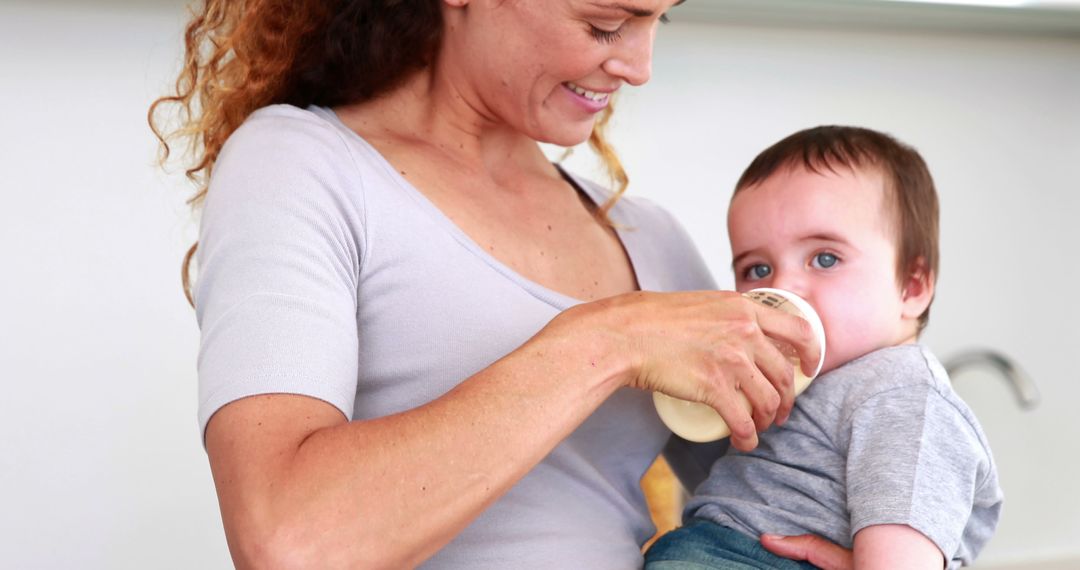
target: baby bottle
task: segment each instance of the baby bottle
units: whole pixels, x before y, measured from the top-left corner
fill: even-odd
[[[654,404],[661,419],[674,433],[687,440],[697,442],[705,442],[718,440],[730,435],[730,430],[725,422],[713,408],[705,404],[677,399],[658,392],[654,392]],[[761,304],[804,318],[809,322],[821,348],[821,354],[813,375],[807,377],[801,370],[799,360],[792,347],[778,344],[778,346],[794,365],[794,386],[796,395],[804,391],[823,366],[825,355],[825,338],[823,325],[815,310],[803,299],[792,293],[784,290],[768,288],[757,288],[742,294]],[[750,403],[740,391],[738,394],[747,410],[751,408]]]

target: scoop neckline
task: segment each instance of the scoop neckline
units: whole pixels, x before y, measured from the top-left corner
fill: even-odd
[[[424,194],[400,174],[386,158],[361,135],[348,127],[332,108],[316,106],[310,108],[343,132],[345,137],[355,142],[394,183],[445,231],[467,250],[505,278],[513,282],[536,298],[560,310],[587,302],[550,288],[524,276],[492,255],[483,248],[455,223]],[[557,163],[552,163],[565,181],[587,197],[597,208],[601,205],[603,197],[598,190],[584,183]],[[621,246],[626,255],[639,290],[641,290],[641,276],[632,250],[629,246],[622,227],[616,226],[614,230]],[[613,209],[619,209],[618,202]]]

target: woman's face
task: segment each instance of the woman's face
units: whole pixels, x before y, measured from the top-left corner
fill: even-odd
[[[677,0],[445,0],[445,37],[438,68],[454,92],[488,124],[506,125],[534,139],[566,146],[576,145],[589,137],[597,114],[607,106],[612,95],[624,84],[641,85],[650,78],[653,40],[660,18]]]

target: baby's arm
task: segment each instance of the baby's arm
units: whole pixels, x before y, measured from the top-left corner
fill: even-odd
[[[900,568],[909,569],[928,569],[939,570],[943,568],[945,563],[944,556],[936,544],[920,532],[909,526],[894,524],[868,526],[857,533],[854,538],[854,564],[859,570],[890,569]]]
[[[916,565],[908,557],[936,546],[934,566],[970,564],[990,536],[997,521],[1001,499],[989,449],[972,413],[950,389],[939,364],[927,353],[918,347],[925,361],[918,362],[917,353],[898,348],[878,352],[881,358],[865,360],[845,397],[855,405],[847,423],[850,429],[845,440],[843,431],[837,445],[847,451],[846,484],[848,509],[855,548],[856,567],[890,566],[900,568]],[[907,531],[877,541],[875,526]]]

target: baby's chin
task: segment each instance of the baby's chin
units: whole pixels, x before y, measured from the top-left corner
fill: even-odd
[[[843,363],[835,363],[831,364],[827,362],[822,365],[822,367],[818,374],[818,376],[824,375],[840,366]]]
[[[854,349],[848,347],[847,350],[833,350],[832,345],[827,345],[826,352],[826,357],[821,370],[819,376],[843,366],[850,362],[877,350],[893,346],[899,346],[896,344],[885,343],[878,346],[864,346]]]
[[[875,348],[868,350],[857,350],[837,351],[829,350],[833,347],[826,346],[826,357],[821,370],[819,376],[841,367],[851,361],[877,349]]]

